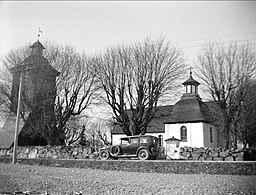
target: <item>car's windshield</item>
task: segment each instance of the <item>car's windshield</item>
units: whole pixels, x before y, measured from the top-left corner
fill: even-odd
[[[122,138],[121,140],[121,144],[129,144],[129,139],[127,138]]]

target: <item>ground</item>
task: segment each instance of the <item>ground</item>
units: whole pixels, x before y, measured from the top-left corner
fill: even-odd
[[[220,175],[198,174],[171,174],[149,173],[144,173],[117,171],[111,171],[91,169],[68,168],[24,165],[18,164],[12,164],[0,163],[0,194],[6,192],[12,193],[15,191],[29,191],[40,192],[42,194],[66,194],[74,194],[81,191],[82,194],[90,195],[99,194],[123,195],[128,194],[145,194],[149,195],[162,194],[218,194],[256,194],[256,176],[234,175]]]

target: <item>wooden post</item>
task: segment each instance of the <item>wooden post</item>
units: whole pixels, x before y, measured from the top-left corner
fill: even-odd
[[[20,78],[19,88],[18,101],[17,109],[16,124],[15,128],[14,143],[13,154],[13,158],[12,163],[14,164],[16,163],[17,147],[18,139],[19,123],[20,107],[21,97],[22,89],[23,77],[24,73],[25,72],[21,71]]]

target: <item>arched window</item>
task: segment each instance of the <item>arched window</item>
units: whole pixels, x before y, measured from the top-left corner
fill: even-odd
[[[183,125],[180,129],[180,133],[181,141],[187,141],[187,128],[184,126]]]
[[[158,136],[159,140],[159,146],[162,147],[163,147],[163,135],[160,135]]]
[[[213,142],[213,136],[212,127],[210,127],[210,142]]]

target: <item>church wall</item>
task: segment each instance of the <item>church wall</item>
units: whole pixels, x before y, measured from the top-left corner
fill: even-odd
[[[181,139],[180,130],[182,126],[185,126],[187,129],[187,141],[181,141],[180,143],[180,147],[188,146],[191,147],[204,147],[203,130],[203,123],[199,122],[201,123],[183,123],[171,124],[167,124],[165,125],[165,129],[166,131],[164,136],[164,140],[170,138],[174,136],[175,138],[180,139]]]
[[[120,144],[120,138],[127,136],[124,134],[112,134],[112,145],[116,145]]]
[[[217,137],[218,139],[217,130],[216,126],[209,124],[203,123],[204,135],[204,147],[208,147],[213,148],[218,147],[218,142]],[[211,138],[211,134],[210,136],[211,132],[209,131],[212,131],[212,140]],[[210,130],[211,129],[213,130]]]

